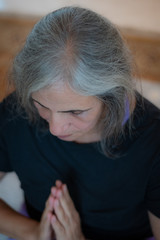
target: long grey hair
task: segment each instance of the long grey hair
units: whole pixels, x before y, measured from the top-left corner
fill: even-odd
[[[13,65],[12,77],[20,105],[24,107],[29,117],[32,121],[37,119],[37,113],[30,96],[34,92],[58,82],[63,81],[68,83],[70,87],[80,94],[87,96],[94,96],[103,101],[105,114],[102,120],[103,126],[101,146],[102,150],[106,155],[111,156],[112,154],[111,150],[112,144],[116,145],[120,135],[124,135],[125,118],[128,113],[129,123],[131,120],[130,116],[134,108],[135,93],[132,72],[132,63],[129,51],[124,42],[118,29],[107,19],[90,10],[73,6],[60,9],[50,13],[41,19],[34,27],[29,35],[23,48],[15,58]]]

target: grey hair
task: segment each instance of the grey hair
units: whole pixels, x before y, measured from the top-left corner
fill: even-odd
[[[128,110],[128,118],[133,111],[134,107],[135,93],[132,72],[132,65],[131,56],[127,47],[117,27],[105,18],[90,10],[73,6],[60,9],[50,13],[41,19],[34,27],[29,35],[23,48],[15,58],[13,65],[12,75],[17,95],[21,106],[23,106],[31,120],[36,120],[37,116],[34,105],[31,100],[32,93],[58,82],[67,82],[71,88],[80,94],[87,96],[94,96],[103,101],[104,105],[103,129],[101,145],[102,151],[108,156],[112,156],[111,148],[113,144],[115,145],[120,136],[124,134],[124,119]]]

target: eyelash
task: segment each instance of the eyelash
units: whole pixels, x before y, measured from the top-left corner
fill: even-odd
[[[79,115],[83,112],[81,111],[71,111],[71,114],[75,115]]]

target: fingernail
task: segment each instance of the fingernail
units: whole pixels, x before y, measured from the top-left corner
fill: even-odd
[[[61,180],[56,180],[55,184],[57,187],[61,187],[62,183]]]

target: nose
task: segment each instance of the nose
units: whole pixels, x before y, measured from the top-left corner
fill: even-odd
[[[49,121],[49,127],[50,133],[56,136],[61,136],[67,134],[68,129],[70,125],[70,124],[67,118],[62,115],[62,113],[55,113],[57,114],[52,115],[49,120],[48,123]]]

